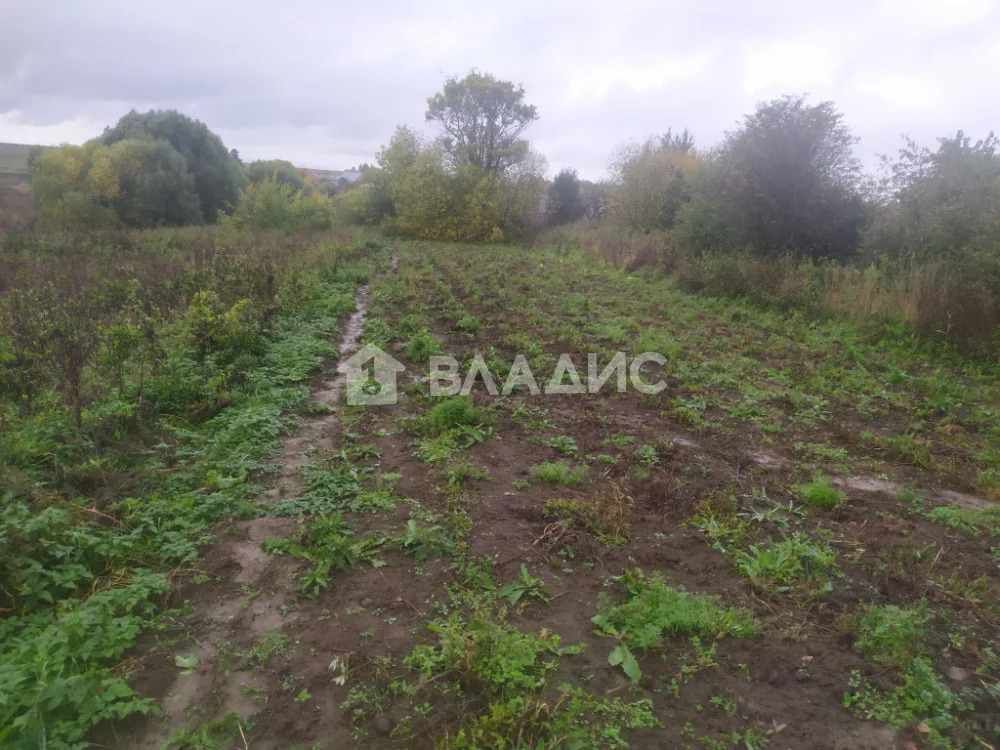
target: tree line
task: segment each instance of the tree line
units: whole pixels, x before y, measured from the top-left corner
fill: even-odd
[[[424,239],[472,242],[525,241],[564,226],[559,238],[600,247],[607,257],[633,266],[654,265],[687,277],[693,287],[796,301],[834,284],[824,263],[876,268],[865,277],[871,289],[852,288],[866,314],[896,307],[910,323],[963,340],[989,341],[1000,319],[1000,144],[992,134],[978,141],[961,132],[940,139],[933,149],[906,140],[897,157],[885,158],[878,175],[866,174],[854,151],[857,140],[833,102],[811,103],[801,95],[762,102],[716,145],[701,147],[690,132],[672,130],[620,148],[611,156],[608,180],[592,184],[566,168],[547,180],[547,165],[525,136],[540,116],[522,86],[473,69],[466,77],[448,77],[441,91],[428,98],[425,119],[437,127],[438,137],[424,138],[412,126],[400,125],[355,186],[331,197],[286,161],[244,163],[204,124],[173,111],[131,112],[88,144],[38,150],[31,156],[32,191],[40,207],[38,227],[64,229],[111,226],[144,227],[222,222],[253,230],[323,228],[336,224],[376,226],[388,234]],[[890,291],[895,300],[879,302]]]
[[[268,160],[243,164],[236,149],[228,150],[221,139],[203,123],[173,110],[141,113],[132,110],[101,135],[79,146],[35,147],[29,157],[32,194],[39,206],[37,224],[40,229],[73,230],[120,227],[143,228],[208,224],[223,221],[249,228],[266,229],[329,228],[333,222],[333,207],[322,187],[309,181],[287,160]]]

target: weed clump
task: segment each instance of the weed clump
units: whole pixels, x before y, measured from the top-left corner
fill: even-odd
[[[837,571],[835,555],[829,545],[816,543],[804,534],[797,532],[781,542],[769,542],[764,545],[750,545],[749,552],[737,551],[735,563],[738,571],[749,579],[758,588],[783,593],[791,591],[800,585],[815,593],[824,593],[832,590],[830,576]]]
[[[926,626],[930,618],[925,600],[915,607],[902,607],[895,605],[870,605],[860,608],[851,626],[856,638],[855,645],[857,649],[879,663],[902,669],[925,650],[924,640],[926,633]]]
[[[813,507],[824,510],[831,510],[842,504],[847,498],[846,494],[832,485],[828,477],[820,477],[809,483],[798,486],[796,491],[801,501]]]
[[[970,707],[948,689],[937,677],[932,665],[926,658],[919,656],[913,659],[903,676],[903,684],[886,693],[876,688],[856,670],[852,674],[849,684],[853,691],[845,694],[843,703],[861,718],[883,721],[896,730],[915,721],[920,721],[929,741],[936,747],[943,748],[955,747],[947,735],[956,722],[957,715]]]
[[[437,404],[431,409],[426,418],[426,428],[428,433],[433,436],[441,435],[447,431],[462,426],[473,426],[483,424],[485,415],[482,410],[474,406],[471,397],[465,396],[454,396],[446,399]]]
[[[265,540],[260,547],[269,554],[293,556],[308,561],[312,566],[299,580],[298,591],[303,597],[314,598],[329,585],[329,579],[333,570],[345,570],[366,561],[376,566],[380,564],[374,557],[375,550],[384,542],[379,539],[357,539],[352,536],[353,528],[344,521],[339,512],[326,517],[319,517],[290,537]]]
[[[587,475],[587,467],[583,465],[574,469],[567,461],[558,461],[554,462],[542,462],[535,465],[531,468],[531,479],[538,481],[566,485],[578,485],[583,483]]]
[[[619,578],[625,589],[625,601],[620,605],[611,605],[606,598],[599,604],[599,613],[592,619],[596,634],[616,638],[619,642],[609,656],[609,663],[619,666],[636,683],[642,674],[631,649],[647,649],[658,644],[664,637],[682,635],[720,638],[726,636],[753,638],[759,633],[759,625],[748,610],[723,607],[712,598],[683,592],[666,585],[659,572],[648,578],[641,570],[626,573]]]
[[[422,362],[432,356],[439,355],[442,351],[441,342],[425,329],[413,335],[408,341],[403,348],[403,353],[406,358],[413,362]]]
[[[476,680],[484,681],[495,694],[511,697],[522,691],[542,687],[547,675],[556,668],[558,655],[579,653],[583,646],[560,647],[560,636],[543,631],[539,634],[525,633],[506,622],[503,612],[494,615],[486,604],[480,603],[466,620],[460,612],[453,612],[448,618],[428,625],[429,629],[437,635],[437,643],[417,646],[403,663],[429,677],[448,672],[467,685]]]
[[[570,527],[579,529],[593,535],[598,541],[610,545],[624,544],[628,538],[627,514],[631,504],[628,498],[619,493],[600,496],[597,500],[552,499],[546,502],[542,510],[543,517],[552,520],[559,520]]]

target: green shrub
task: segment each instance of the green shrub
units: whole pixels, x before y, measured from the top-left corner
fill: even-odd
[[[459,330],[471,334],[477,334],[480,330],[481,325],[479,320],[475,317],[467,313],[461,316],[457,321],[455,327]]]
[[[277,179],[273,175],[261,181],[249,185],[243,190],[230,215],[224,218],[224,224],[237,229],[248,229],[253,231],[278,230],[289,232],[305,229],[319,230],[332,228],[334,212],[329,198],[319,193],[303,190],[297,190],[290,185]]]

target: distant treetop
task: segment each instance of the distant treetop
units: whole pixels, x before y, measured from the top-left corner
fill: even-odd
[[[183,158],[194,180],[203,219],[212,223],[228,205],[235,203],[246,180],[240,164],[225,146],[220,138],[203,123],[174,110],[152,110],[142,114],[132,109],[113,128],[106,128],[99,140],[106,145],[129,139],[155,139],[167,141]]]

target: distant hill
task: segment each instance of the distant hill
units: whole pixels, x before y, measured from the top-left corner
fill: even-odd
[[[33,146],[26,144],[16,144],[0,142],[0,174],[7,173],[26,173],[28,168],[28,155]]]

